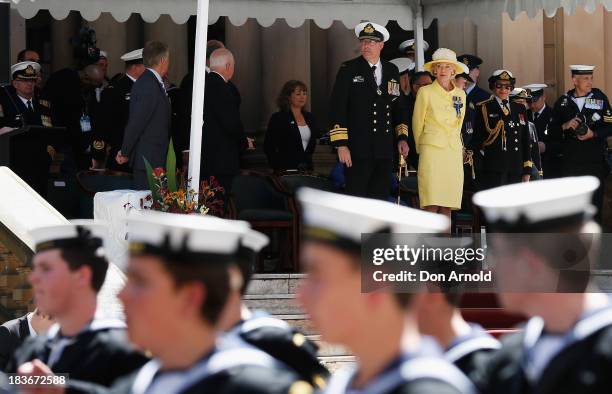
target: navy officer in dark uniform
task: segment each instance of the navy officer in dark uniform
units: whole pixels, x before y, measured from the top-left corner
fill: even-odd
[[[531,111],[530,110],[531,121],[535,126],[538,136],[538,141],[540,154],[542,161],[542,167],[544,178],[548,179],[561,177],[561,166],[562,158],[560,142],[551,139],[550,126],[552,118],[552,108],[546,102],[546,96],[545,89],[549,86],[541,83],[536,83],[522,87],[530,92],[532,98],[529,104]]]
[[[601,184],[594,196],[594,203],[598,210],[598,219],[600,216],[603,203],[603,181],[610,171],[606,159],[607,137],[612,135],[612,110],[607,96],[600,90],[593,87],[593,78],[594,66],[582,65],[570,65],[574,88],[559,98],[554,105],[552,118],[550,126],[551,139],[560,143],[563,157],[562,159],[561,172],[563,176],[590,175],[600,178]]]
[[[30,233],[36,244],[36,253],[33,259],[33,270],[29,278],[36,295],[36,303],[41,312],[53,316],[57,323],[49,328],[45,334],[29,338],[16,352],[6,371],[35,376],[55,374],[67,374],[67,387],[83,382],[108,387],[118,378],[137,369],[147,361],[146,357],[128,342],[124,322],[119,320],[106,317],[103,310],[98,309],[97,295],[105,280],[109,263],[103,255],[102,243],[107,229],[102,225],[80,221],[77,225],[72,223],[38,228]]]
[[[125,73],[118,77],[106,88],[102,92],[98,113],[99,117],[92,140],[91,152],[94,160],[94,167],[99,167],[109,151],[106,167],[111,170],[132,172],[128,164],[117,164],[115,158],[121,147],[125,127],[129,118],[129,109],[132,86],[145,70],[142,53],[143,49],[141,48],[124,54],[121,58],[125,63]]]
[[[330,131],[330,140],[337,149],[340,162],[346,166],[346,192],[353,195],[386,200],[390,195],[391,181],[390,174],[393,170],[394,149],[398,149],[405,158],[408,153],[408,120],[407,109],[401,96],[399,72],[396,66],[379,58],[385,41],[389,40],[389,32],[383,26],[370,22],[363,22],[356,26],[355,33],[360,41],[361,56],[343,63],[337,75],[331,98]]]
[[[608,294],[600,292],[592,281],[591,268],[600,266],[592,258],[599,254],[599,226],[589,219],[593,211],[590,203],[592,195],[599,185],[597,178],[589,176],[537,181],[513,185],[478,193],[474,197],[474,203],[482,210],[497,232],[488,244],[487,258],[494,256],[493,262],[498,296],[502,305],[508,312],[526,315],[530,318],[521,330],[502,339],[502,347],[482,364],[475,379],[483,394],[540,394],[609,393],[612,386],[612,305]]]
[[[530,180],[538,180],[543,178],[542,162],[540,154],[540,147],[537,130],[534,123],[532,121],[533,116],[532,115],[529,103],[531,102],[532,98],[531,93],[527,90],[523,88],[515,88],[510,95],[510,100],[523,106],[526,110],[527,121],[529,129],[530,153],[532,160],[532,168]]]
[[[40,66],[37,62],[25,61],[12,65],[11,70],[12,83],[8,86],[0,87],[0,128],[20,128],[28,126],[34,126],[51,127],[50,104],[49,100],[42,100],[36,93],[36,84],[39,78]],[[44,197],[46,196],[47,180],[51,158],[47,150],[47,144],[52,141],[33,141],[29,139],[18,139],[13,142],[14,158],[11,168],[39,194]]]
[[[475,55],[468,54],[464,54],[457,57],[458,61],[466,65],[469,69],[469,74],[473,81],[467,86],[466,91],[468,104],[472,103],[474,106],[479,103],[489,98],[491,94],[477,85],[480,74],[480,66],[483,62],[483,60]]]
[[[477,165],[481,164],[482,161],[480,152],[475,152],[464,157],[464,190],[476,191],[476,179]],[[464,147],[468,145],[473,135],[474,131],[475,106],[468,104],[465,111],[465,115],[461,130],[461,136]],[[469,69],[465,64],[461,63],[464,68],[464,72],[455,76],[455,85],[464,90],[466,89],[468,85],[474,81],[469,74]]]
[[[490,88],[494,91],[493,96],[477,105],[474,127],[474,134],[467,148],[473,152],[484,151],[482,172],[479,177],[478,184],[481,189],[487,189],[507,184],[529,181],[532,168],[532,164],[530,152],[530,134],[525,106],[509,101],[509,96],[514,87],[515,79],[509,70],[496,70],[489,79]]]

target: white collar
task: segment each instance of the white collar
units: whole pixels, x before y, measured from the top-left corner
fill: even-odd
[[[125,74],[132,82],[136,82],[136,79],[127,73]]]
[[[23,97],[18,94],[17,95],[17,96],[23,103],[27,108],[27,103],[29,100],[32,104],[32,108],[34,104],[33,102],[33,98],[29,99],[27,99]]]
[[[376,69],[377,71],[382,69],[382,67],[380,57],[378,61],[376,64],[373,64],[368,61],[368,63],[370,66],[371,67],[376,66]]]
[[[502,100],[502,99],[497,96],[494,95],[494,96],[496,100],[500,106],[501,107],[503,107]],[[508,108],[509,108],[510,102],[509,98],[507,101]]]
[[[163,87],[164,85],[163,80],[158,72],[151,68],[146,68],[154,74],[158,81]]]
[[[543,113],[546,108],[546,104],[544,105],[543,105],[541,109],[538,111],[537,112],[538,116],[539,116]]]
[[[466,95],[470,94],[472,90],[476,87],[476,83],[472,83],[466,87],[465,92],[466,90]]]
[[[32,320],[34,313],[32,312],[30,313],[28,313],[27,318],[28,325],[30,334],[30,336],[35,337],[38,335],[32,325]]]
[[[223,75],[216,71],[211,71],[211,73],[214,73],[220,76],[224,81],[225,82],[227,83],[227,81]]]

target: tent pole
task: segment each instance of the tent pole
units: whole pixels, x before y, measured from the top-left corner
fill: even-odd
[[[415,52],[415,56],[416,68],[419,72],[423,70],[424,60],[424,47],[423,24],[423,8],[420,0],[415,4],[414,21],[415,46],[416,44]]]
[[[192,112],[191,120],[188,175],[191,180],[191,187],[197,194],[199,191],[199,187],[201,152],[205,84],[206,70],[205,71],[206,62],[206,53],[209,6],[209,0],[197,0],[197,18],[195,44],[195,51],[193,73]]]

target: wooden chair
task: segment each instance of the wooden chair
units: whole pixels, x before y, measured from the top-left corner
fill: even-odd
[[[282,230],[288,234],[290,239],[289,248],[281,248],[281,264],[281,268],[287,268],[294,272],[299,272],[298,251],[299,247],[298,228],[298,217],[293,200],[290,196],[277,188],[274,182],[269,176],[254,171],[244,171],[234,179],[230,201],[230,218],[248,221],[254,229],[275,231]],[[287,260],[291,260],[288,267],[284,264]]]

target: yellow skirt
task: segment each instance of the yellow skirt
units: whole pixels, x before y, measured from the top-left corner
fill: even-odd
[[[420,204],[421,208],[428,206],[437,206],[450,208],[456,210],[461,208],[464,172],[463,169],[463,157],[462,150],[453,150],[449,148],[442,148],[431,145],[420,145],[419,149],[418,182]]]

